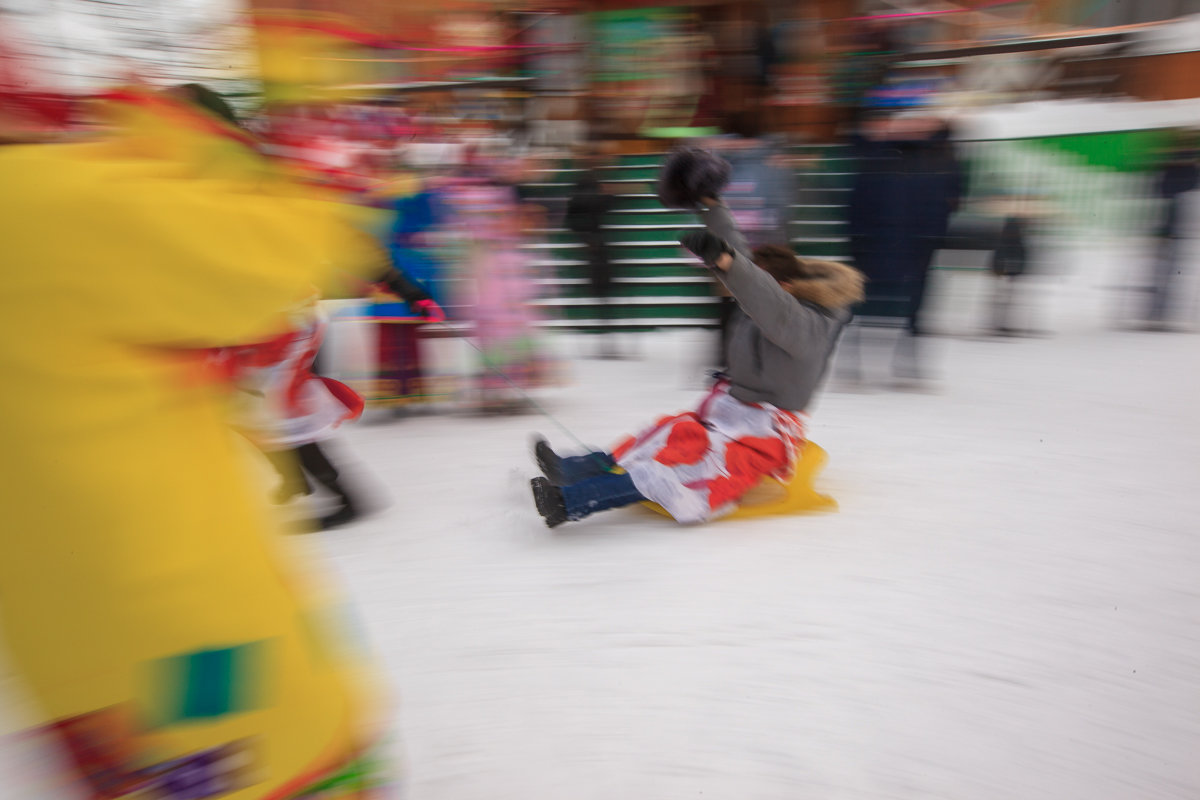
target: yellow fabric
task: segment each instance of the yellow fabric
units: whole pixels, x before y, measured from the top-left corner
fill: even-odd
[[[45,723],[114,707],[131,719],[129,748],[137,768],[253,736],[252,785],[227,797],[256,798],[357,748],[365,716],[352,661],[323,631],[327,615],[313,585],[285,558],[244,447],[226,425],[227,390],[199,349],[264,340],[282,331],[282,312],[312,291],[377,268],[382,254],[350,221],[345,208],[283,181],[243,146],[143,109],[120,115],[124,127],[104,143],[0,148],[0,237],[6,252],[0,290],[0,427],[4,451],[0,479],[0,632]],[[200,651],[254,644],[253,675],[236,675],[245,710],[171,724],[160,719],[180,687],[166,684],[171,659]]]

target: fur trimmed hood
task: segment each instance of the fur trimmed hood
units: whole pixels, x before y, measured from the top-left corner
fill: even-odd
[[[840,263],[802,257],[798,259],[804,277],[791,282],[788,288],[791,294],[799,300],[809,302],[830,310],[836,310],[863,301],[865,277],[862,273],[855,269]]]

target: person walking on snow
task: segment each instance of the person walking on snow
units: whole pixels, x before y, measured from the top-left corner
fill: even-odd
[[[349,278],[369,277],[384,257],[368,233],[363,211],[295,179],[257,153],[257,142],[219,116],[186,102],[135,88],[109,92],[91,110],[107,127],[88,142],[0,147],[0,228],[11,267],[0,287],[0,363],[16,390],[0,396],[0,431],[10,452],[21,454],[0,479],[6,524],[0,534],[0,642],[14,679],[27,691],[29,724],[56,745],[55,776],[77,779],[80,796],[109,798],[222,796],[228,800],[324,796],[337,786],[347,798],[376,794],[371,754],[386,728],[384,706],[369,678],[369,660],[331,624],[345,613],[316,575],[282,545],[243,448],[228,428],[229,376],[215,368],[212,350],[276,338],[289,328],[281,313],[313,291],[341,292]]]
[[[783,245],[764,245],[751,252],[729,209],[717,199],[730,174],[728,164],[706,151],[686,147],[671,154],[660,178],[659,196],[666,206],[697,209],[706,230],[685,233],[680,242],[707,265],[737,301],[726,353],[727,369],[695,410],[663,418],[609,452],[562,458],[542,439],[535,443],[535,456],[544,475],[530,481],[536,507],[549,528],[605,510],[650,499],[681,523],[709,521],[733,510],[742,496],[765,476],[788,477],[804,440],[804,415],[822,379],[839,336],[851,316],[850,307],[862,299],[863,278],[855,269],[831,262],[799,258]]]
[[[239,391],[235,417],[237,427],[260,448],[282,479],[272,499],[282,505],[297,496],[313,494],[312,478],[337,499],[337,508],[315,520],[315,527],[325,530],[353,522],[363,512],[358,492],[349,486],[321,444],[343,423],[360,417],[365,406],[362,396],[340,381],[314,374],[314,363],[329,324],[315,297],[292,312],[290,330],[266,342],[227,348],[222,355]],[[392,266],[375,283],[413,306],[421,316],[433,319],[443,318],[441,309],[426,292]]]

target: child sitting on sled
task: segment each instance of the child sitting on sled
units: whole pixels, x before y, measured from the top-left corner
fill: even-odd
[[[733,510],[742,496],[764,477],[788,478],[804,440],[804,413],[822,379],[839,336],[851,316],[850,306],[862,300],[863,276],[842,264],[798,257],[785,245],[763,245],[752,252],[718,195],[728,179],[729,165],[706,151],[686,147],[671,154],[660,178],[659,197],[669,207],[696,209],[707,230],[687,232],[679,241],[709,267],[737,301],[725,352],[726,370],[695,410],[666,417],[609,452],[562,458],[542,439],[535,444],[535,456],[544,475],[530,481],[536,506],[549,528],[605,510],[648,500],[660,505],[681,524],[713,520]]]

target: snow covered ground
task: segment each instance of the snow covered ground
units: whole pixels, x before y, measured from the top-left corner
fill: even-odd
[[[639,509],[618,510],[551,531],[543,526],[529,499],[528,435],[541,430],[563,451],[574,444],[544,416],[375,415],[344,432],[338,450],[389,503],[371,518],[334,532],[292,539],[341,574],[399,701],[391,750],[402,765],[406,800],[672,800],[676,798],[980,800],[1139,800],[1200,797],[1200,411],[1200,336],[1109,331],[1082,325],[1043,339],[940,338],[929,341],[934,392],[895,392],[886,387],[887,331],[865,337],[872,384],[848,392],[834,382],[814,410],[811,436],[831,454],[819,486],[840,501],[839,513],[682,526]],[[549,411],[586,443],[604,446],[660,414],[689,406],[697,398],[706,334],[685,331],[636,337],[638,357],[614,362],[578,358],[587,342],[564,341],[572,383],[540,395]],[[0,787],[15,769],[11,757],[0,759]]]
[[[1200,393],[1200,342],[1195,336],[1092,332],[1016,341],[940,340],[931,356],[939,376],[937,393],[827,392],[815,413],[811,436],[832,454],[821,485],[842,503],[839,514],[680,526],[637,509],[616,511],[550,532],[542,526],[527,495],[529,431],[540,430],[565,449],[572,443],[541,417],[382,419],[350,430],[344,443],[386,487],[394,505],[364,523],[308,541],[344,575],[402,701],[397,718],[409,799],[418,800],[673,798],[1090,798],[1193,798],[1200,794],[1200,588],[1200,440],[1195,402]],[[701,342],[697,333],[643,337],[639,360],[573,362],[574,385],[548,394],[547,408],[585,442],[604,445],[653,416],[691,404]]]

